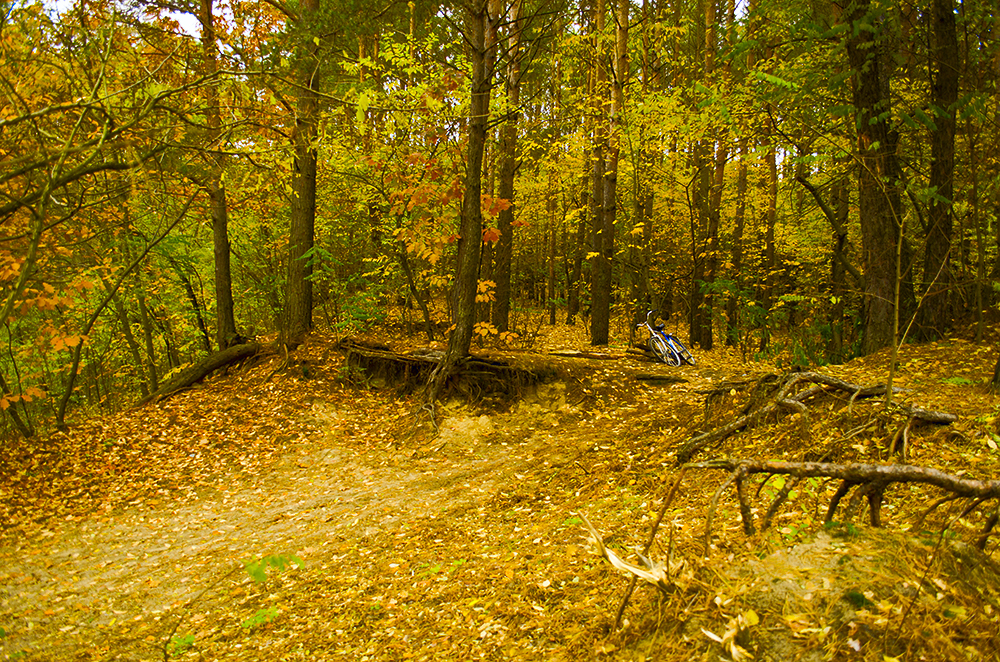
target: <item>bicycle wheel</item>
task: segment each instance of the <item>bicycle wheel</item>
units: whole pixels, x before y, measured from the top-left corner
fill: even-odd
[[[695,360],[692,354],[676,336],[670,336],[670,343],[669,343],[676,352],[680,358],[682,360],[690,365],[695,365]]]
[[[676,367],[680,365],[681,361],[680,357],[677,353],[664,339],[659,336],[652,336],[649,341],[649,344],[657,358],[662,362],[668,365]]]

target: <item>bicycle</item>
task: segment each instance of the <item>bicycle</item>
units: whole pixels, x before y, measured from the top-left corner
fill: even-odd
[[[647,314],[645,322],[637,324],[637,329],[644,326],[650,334],[648,343],[653,353],[661,362],[674,367],[679,367],[683,362],[695,366],[695,360],[692,354],[676,336],[664,330],[665,325],[661,323],[654,326],[650,324],[650,316],[655,312],[651,309]]]

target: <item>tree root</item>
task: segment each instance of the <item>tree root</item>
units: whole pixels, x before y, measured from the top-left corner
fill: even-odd
[[[801,414],[807,421],[808,409],[804,401],[831,390],[839,390],[851,394],[848,405],[849,412],[856,400],[884,394],[886,390],[885,385],[863,387],[826,374],[811,372],[801,372],[788,374],[776,390],[776,394],[768,401],[727,424],[710,431],[695,436],[683,443],[677,450],[677,463],[681,465],[689,462],[695,454],[710,444],[720,442],[734,433],[755,425],[780,408],[792,410]],[[957,415],[914,407],[893,401],[892,405],[910,418],[907,427],[893,439],[892,447],[905,455],[912,424],[917,421],[930,423],[945,424],[957,421]],[[795,392],[795,388],[804,383],[813,383],[810,387]],[[894,386],[893,393],[904,393],[903,389]]]
[[[863,499],[868,501],[871,526],[881,527],[881,508],[885,490],[891,483],[921,483],[941,488],[951,494],[937,502],[921,517],[920,522],[932,510],[942,503],[961,498],[971,500],[961,516],[966,515],[990,500],[1000,499],[1000,480],[983,481],[949,474],[936,469],[911,465],[840,464],[817,462],[792,462],[726,459],[686,464],[684,468],[719,469],[730,472],[729,478],[716,490],[709,505],[705,536],[705,549],[707,554],[714,514],[719,498],[724,491],[735,484],[744,531],[750,536],[756,531],[751,508],[742,482],[752,474],[787,475],[796,479],[818,477],[838,479],[842,481],[830,502],[825,518],[830,523],[843,498],[856,488],[846,508],[848,516],[857,510]],[[775,497],[764,518],[763,528],[767,527],[774,514],[787,497],[790,490],[782,490]],[[1000,515],[999,509],[988,520],[976,544],[982,550]]]

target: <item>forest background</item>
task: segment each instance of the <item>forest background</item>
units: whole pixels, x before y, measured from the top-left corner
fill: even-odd
[[[838,362],[907,340],[934,339],[960,327],[981,343],[1000,278],[998,83],[1000,19],[991,4],[945,0],[915,3],[770,1],[471,1],[466,3],[327,1],[80,2],[54,8],[35,2],[4,2],[0,32],[0,318],[5,336],[0,361],[4,434],[32,437],[77,416],[127,407],[205,355],[273,335],[291,350],[319,323],[342,335],[399,318],[431,341],[449,338],[446,367],[468,353],[472,343],[526,343],[536,322],[588,324],[593,345],[622,342],[650,307],[701,351],[723,342],[750,356],[783,356],[802,365]]]

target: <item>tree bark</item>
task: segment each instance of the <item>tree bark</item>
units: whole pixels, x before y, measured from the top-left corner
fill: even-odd
[[[739,341],[741,324],[740,313],[740,298],[743,287],[742,271],[743,267],[743,241],[747,194],[747,180],[748,176],[747,159],[749,157],[746,138],[741,138],[739,142],[739,161],[737,179],[736,206],[733,219],[734,226],[731,244],[732,284],[726,304],[727,325],[725,342],[726,346],[736,346]]]
[[[603,65],[603,38],[606,9],[605,0],[597,0],[593,13],[592,41],[593,51],[591,101],[591,120],[593,128],[593,135],[590,207],[591,235],[591,261],[590,333],[593,345],[607,344],[607,331],[601,332],[599,327],[608,325],[595,320],[605,288],[605,274],[609,274],[607,287],[610,287],[610,265],[605,269],[603,248],[604,218],[604,186],[606,134],[606,109],[604,97],[608,73]]]
[[[208,194],[213,233],[214,274],[216,309],[216,342],[221,350],[233,344],[242,341],[236,330],[231,270],[231,251],[228,233],[228,208],[225,187],[222,180],[222,173],[225,166],[221,141],[221,116],[217,81],[211,81],[206,88],[206,122],[208,130],[210,173],[205,182],[205,187]],[[201,39],[206,76],[214,76],[218,71],[216,37],[213,7],[213,0],[200,0],[200,9],[198,17],[202,27]]]
[[[928,210],[928,229],[925,245],[923,281],[925,293],[916,319],[918,339],[930,340],[941,336],[950,329],[952,320],[949,308],[949,291],[952,284],[950,257],[953,230],[952,213],[956,118],[954,105],[958,98],[959,70],[960,66],[953,0],[932,0],[933,44],[930,55],[931,61],[937,65],[932,91],[932,106],[935,110],[934,127],[931,138],[930,186],[937,193]]]
[[[629,24],[629,1],[617,0],[617,6],[613,8],[616,19],[615,44],[610,95],[606,131],[601,132],[606,158],[603,169],[601,198],[600,235],[595,239],[596,265],[593,288],[593,305],[591,323],[591,345],[607,345],[609,340],[610,312],[613,284],[613,271],[615,247],[615,226],[617,218],[617,180],[624,107],[624,88],[628,75],[627,43]],[[601,13],[598,23],[599,33],[603,27],[603,0],[598,3]]]
[[[501,130],[500,159],[500,171],[498,197],[510,201],[510,207],[499,212],[497,221],[499,236],[494,253],[493,279],[496,284],[493,308],[492,324],[499,332],[508,331],[511,300],[511,263],[513,251],[513,220],[515,212],[515,196],[514,181],[517,168],[517,130],[520,95],[521,62],[520,53],[522,0],[514,0],[508,15],[509,21],[508,54],[510,58],[505,85],[507,105],[507,116]]]
[[[440,396],[447,381],[462,360],[469,355],[476,316],[476,298],[482,241],[482,213],[481,202],[483,159],[487,134],[491,83],[496,55],[496,24],[503,4],[498,0],[475,0],[468,8],[466,37],[471,63],[471,95],[465,187],[460,224],[456,275],[453,294],[455,327],[450,336],[447,350],[437,369],[431,375],[428,386],[428,401],[433,402]]]
[[[858,172],[859,206],[862,234],[865,283],[865,326],[864,353],[868,354],[895,343],[894,330],[896,315],[897,246],[902,239],[896,156],[898,136],[890,127],[891,101],[889,94],[889,67],[882,41],[888,28],[872,7],[869,0],[857,0],[846,17],[851,27],[846,45],[848,57],[853,73],[853,96],[857,131],[859,168]]]
[[[291,211],[288,254],[288,267],[282,328],[280,335],[280,343],[290,349],[297,347],[312,328],[313,291],[311,278],[312,268],[309,261],[314,242],[318,151],[315,144],[318,128],[320,72],[319,44],[311,40],[301,45],[297,65],[298,86],[296,92],[296,116],[293,134],[294,154]],[[310,34],[310,23],[319,10],[319,0],[301,0],[299,20],[306,36]]]
[[[580,179],[580,200],[577,206],[577,224],[576,229],[572,236],[572,242],[567,248],[567,259],[569,263],[567,277],[567,310],[566,325],[575,325],[576,317],[580,311],[580,291],[583,278],[583,267],[585,247],[588,243],[587,238],[589,199],[588,193],[590,177],[588,160],[584,168],[584,172]]]

